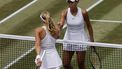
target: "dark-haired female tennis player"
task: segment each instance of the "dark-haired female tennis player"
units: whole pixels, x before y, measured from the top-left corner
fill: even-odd
[[[59,23],[62,28],[65,22],[67,24],[67,28],[65,33],[64,40],[81,41],[85,42],[89,41],[89,40],[93,42],[94,41],[93,34],[93,30],[90,22],[89,19],[87,11],[83,10],[79,7],[77,5],[79,2],[79,0],[66,0],[67,4],[68,4],[68,8],[62,12],[60,21]],[[64,41],[63,48],[64,52],[63,53],[63,65],[65,69],[73,69],[72,65],[71,67],[71,62],[73,54],[76,52],[77,60],[79,68],[80,69],[86,69],[85,66],[84,61],[85,63],[85,55],[87,48],[87,46],[85,45],[75,44],[69,43],[65,43]],[[84,28],[85,28],[85,26],[87,27],[89,34],[89,38],[88,36]]]

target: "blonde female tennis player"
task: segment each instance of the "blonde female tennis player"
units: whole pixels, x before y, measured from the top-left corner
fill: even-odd
[[[41,13],[40,17],[43,23],[43,26],[41,27],[36,29],[35,32],[35,41],[36,39],[35,43],[35,47],[37,55],[35,60],[36,64],[37,65],[41,67],[38,69],[60,69],[60,68],[62,64],[62,62],[60,56],[59,56],[57,51],[55,47],[56,40],[59,36],[60,32],[60,27],[59,29],[58,25],[54,24],[52,19],[49,13],[50,12],[44,11],[46,12],[42,12],[42,15]],[[44,59],[43,57],[42,62],[40,59],[42,54],[45,49],[46,53],[44,55]]]

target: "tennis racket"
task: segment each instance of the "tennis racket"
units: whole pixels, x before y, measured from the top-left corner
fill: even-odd
[[[91,65],[93,69],[101,69],[102,68],[101,61],[99,54],[97,52],[95,47],[93,46],[90,47],[90,52],[89,57]]]
[[[45,49],[42,53],[41,57],[40,58],[41,62],[42,61],[46,52],[46,51]],[[40,66],[36,66],[36,69],[40,69]]]

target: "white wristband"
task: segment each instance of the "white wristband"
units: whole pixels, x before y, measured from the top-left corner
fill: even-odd
[[[40,59],[40,55],[37,55],[35,59],[35,63],[37,66],[37,59]]]
[[[40,55],[38,55],[37,54],[36,59],[40,58]]]

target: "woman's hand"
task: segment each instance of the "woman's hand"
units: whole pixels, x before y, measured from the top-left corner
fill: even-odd
[[[60,22],[57,23],[58,28],[62,29],[62,23]]]
[[[37,66],[41,66],[42,62],[40,59],[40,55],[37,55],[35,61],[35,63]]]
[[[94,38],[90,38],[90,41],[93,42],[94,42]]]
[[[36,65],[39,66],[41,66],[42,62],[39,57],[37,60],[37,61]]]

